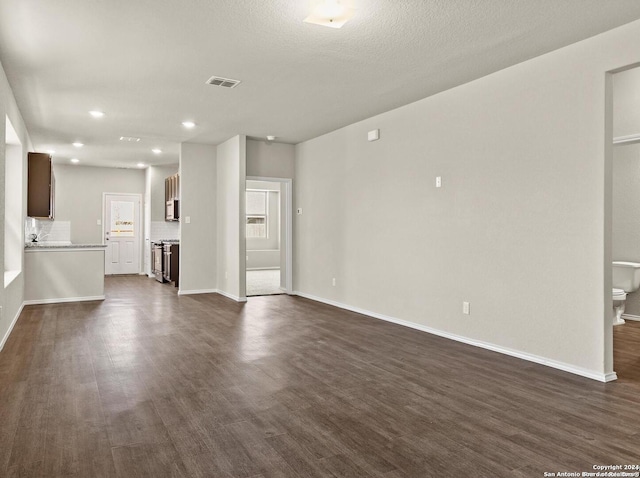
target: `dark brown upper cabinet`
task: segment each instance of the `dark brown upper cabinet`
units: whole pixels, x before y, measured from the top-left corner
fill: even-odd
[[[27,216],[30,217],[44,219],[54,219],[54,190],[55,182],[52,167],[51,157],[49,154],[28,152],[28,181]]]
[[[179,207],[180,185],[179,174],[177,173],[165,179],[165,221],[179,221]]]

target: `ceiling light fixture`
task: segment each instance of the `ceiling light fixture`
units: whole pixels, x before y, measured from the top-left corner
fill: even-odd
[[[162,152],[162,150],[158,148],[154,148],[153,150],[152,148],[152,152],[155,154],[161,154]]]
[[[79,159],[75,158],[73,158],[69,160],[71,161],[69,162],[75,163],[79,163]]]
[[[182,124],[184,127],[190,129],[195,127],[196,125],[194,122],[190,121],[183,121]]]
[[[131,142],[140,142],[141,139],[136,137],[128,137],[122,136],[118,139],[120,139],[120,141]]]
[[[50,155],[53,155],[57,152],[54,150],[47,150],[46,152]]]
[[[276,136],[269,135],[266,137],[268,141],[274,141],[276,138]]]
[[[101,118],[105,116],[104,112],[97,110],[91,110],[93,111],[89,111],[89,113],[92,117],[97,118]]]
[[[74,147],[79,148],[83,147],[84,145],[84,144],[79,142],[76,142],[72,143]]]
[[[339,0],[320,0],[310,14],[303,22],[334,28],[341,28],[354,14],[354,9],[342,5]]]
[[[140,168],[144,168],[146,165],[143,163],[139,163],[136,165]]]

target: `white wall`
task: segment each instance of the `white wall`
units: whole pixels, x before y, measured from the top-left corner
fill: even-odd
[[[401,320],[425,328],[602,380],[612,371],[610,300],[611,275],[610,256],[611,157],[604,155],[612,135],[607,71],[640,61],[640,52],[634,47],[640,40],[640,21],[628,25],[398,109],[349,126],[296,146],[295,207],[302,207],[305,214],[295,217],[295,286],[302,293]],[[367,143],[367,131],[380,127],[381,140]],[[462,315],[462,301],[471,302],[471,315]],[[443,188],[434,188],[435,176],[443,177]]]
[[[640,68],[634,68],[626,71],[617,73],[613,76],[614,99],[613,108],[614,115],[613,130],[613,136],[616,137],[634,135],[640,134]]]
[[[216,185],[217,179],[216,158],[217,154],[216,146],[191,143],[182,143],[180,156],[181,206],[180,272],[179,289],[181,294],[200,292],[214,292],[217,287],[217,230]],[[190,217],[190,223],[186,224],[185,217]]]
[[[144,199],[145,191],[145,170],[133,169],[109,168],[59,164],[54,163],[55,185],[55,221],[70,221],[70,238],[73,243],[86,243],[99,244],[103,243],[102,230],[102,225],[98,225],[97,220],[102,220],[103,210],[103,193],[119,193],[140,194]]]
[[[246,162],[246,136],[238,135],[217,146],[217,200],[218,222],[217,236],[218,252],[218,274],[217,279],[219,292],[237,300],[244,300],[246,296],[246,281],[245,272],[246,266],[245,225],[245,198]]]
[[[275,143],[263,141],[251,140],[246,141],[247,147],[246,160],[247,176],[286,178],[293,179],[295,172],[295,147],[289,144]]]
[[[22,270],[22,257],[25,240],[24,236],[23,195],[24,156],[22,145],[18,144],[6,144],[5,156],[5,205],[4,242],[5,264],[5,275],[9,270],[12,276]],[[8,279],[5,278],[5,285]]]
[[[143,205],[144,236],[143,267],[143,272],[150,276],[152,275],[151,254],[151,177],[152,175],[149,167],[145,169],[145,191]]]
[[[33,146],[9,84],[1,64],[0,65],[0,131],[6,132],[6,119],[8,118],[17,134],[19,141],[23,145],[22,158],[22,217],[26,216],[27,174],[27,152],[33,150]],[[0,348],[2,348],[21,309],[24,298],[24,252],[20,250],[21,273],[6,287],[0,287]],[[6,191],[5,170],[5,156],[6,144],[4,136],[0,136],[0,227],[3,232],[6,226],[5,219],[5,195]],[[0,269],[5,271],[5,248],[0,246]]]

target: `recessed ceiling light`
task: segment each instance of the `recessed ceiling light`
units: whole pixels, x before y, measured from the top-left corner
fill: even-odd
[[[321,0],[316,6],[308,17],[303,21],[305,22],[333,28],[340,28],[354,15],[354,10],[341,4],[339,0]]]
[[[140,168],[144,168],[146,165],[143,163],[139,163],[136,165]]]
[[[120,141],[131,142],[139,142],[141,139],[137,137],[128,137],[122,136],[118,139],[120,139]]]
[[[73,158],[69,160],[71,161],[69,162],[75,163],[79,163],[79,159],[75,158]]]
[[[270,135],[266,137],[268,141],[274,141],[276,138],[276,136],[274,136]]]
[[[51,155],[55,154],[57,152],[54,150],[47,150],[46,152]]]
[[[190,129],[195,127],[196,125],[194,122],[190,121],[183,121],[182,124],[184,127]]]
[[[89,111],[89,113],[92,117],[97,118],[101,118],[105,116],[104,112],[97,110],[91,110],[93,111]]]
[[[74,147],[79,148],[83,147],[84,145],[84,144],[79,142],[76,142],[72,143]]]
[[[158,148],[154,148],[153,150],[152,148],[152,152],[155,154],[161,154],[162,152],[162,150]]]

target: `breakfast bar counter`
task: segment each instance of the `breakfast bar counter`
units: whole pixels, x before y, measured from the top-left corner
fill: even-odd
[[[37,242],[25,244],[25,305],[36,304],[100,300],[104,300],[105,245],[97,244],[78,244]]]

